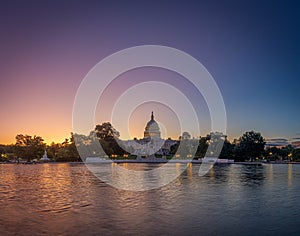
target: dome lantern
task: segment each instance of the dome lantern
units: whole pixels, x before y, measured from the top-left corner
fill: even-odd
[[[150,136],[150,138],[154,137],[158,138],[162,137],[160,135],[160,131],[159,127],[157,123],[154,119],[153,110],[151,114],[151,119],[147,124],[145,128],[144,134],[144,138],[149,138]]]

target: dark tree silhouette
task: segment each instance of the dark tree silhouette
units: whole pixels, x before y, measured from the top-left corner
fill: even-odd
[[[44,152],[45,146],[44,140],[39,136],[34,135],[34,136],[20,134],[16,136],[15,153],[19,158],[25,158],[29,161],[34,158],[41,158]]]
[[[109,122],[105,122],[100,125],[96,125],[95,130],[95,134],[98,139],[106,155],[110,156],[114,154],[115,155],[121,156],[125,154],[130,154],[127,152],[119,145],[121,142],[118,143],[117,141],[119,137],[119,133]]]
[[[237,147],[237,154],[240,155],[240,158],[246,160],[244,159],[249,159],[252,161],[256,158],[261,156],[264,152],[264,149],[265,143],[264,139],[259,132],[251,131],[244,133],[241,138],[240,136],[239,143]]]
[[[234,149],[235,145],[230,143],[227,139],[225,139],[222,150],[219,157],[221,159],[232,159],[234,158],[233,154],[234,156]]]
[[[118,131],[110,124],[112,123],[106,122],[100,125],[96,125],[95,130],[96,136],[101,140],[111,140],[120,136]]]

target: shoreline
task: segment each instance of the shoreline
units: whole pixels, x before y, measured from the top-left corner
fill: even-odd
[[[13,164],[17,165],[21,165],[50,164],[90,164],[109,164],[113,163],[120,164],[125,163],[140,164],[138,163],[145,164],[163,164],[167,163],[182,164],[190,164],[188,163],[197,164],[205,164],[226,165],[230,165],[234,164],[239,165],[259,165],[280,164],[300,164],[300,162],[227,162],[229,163],[223,162],[215,162],[217,163],[209,162],[204,162],[197,160],[145,160],[103,160],[101,161],[92,163],[78,162],[45,162],[29,163],[23,162],[25,163],[7,162],[0,162],[1,166],[2,164],[6,164],[10,165]]]

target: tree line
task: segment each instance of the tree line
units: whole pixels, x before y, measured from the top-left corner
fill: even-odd
[[[31,161],[35,159],[40,159],[43,155],[46,149],[48,158],[54,161],[79,161],[81,160],[78,154],[74,141],[72,132],[70,139],[65,139],[65,141],[61,143],[56,143],[52,142],[49,146],[45,143],[42,137],[35,135],[34,136],[28,135],[19,134],[15,137],[16,141],[15,144],[9,145],[0,145],[0,152],[1,156],[0,161],[20,160],[21,159],[28,161]]]
[[[76,147],[82,145],[86,147],[92,143],[91,140],[96,139],[102,146],[104,153],[94,153],[94,155],[107,155],[111,158],[135,158],[130,153],[122,148],[117,141],[119,138],[119,132],[108,122],[104,123],[95,127],[95,128],[88,136],[71,133],[71,137],[66,139],[61,143],[56,143],[52,142],[49,146],[45,143],[42,137],[35,135],[34,136],[19,134],[15,137],[16,141],[13,145],[0,145],[0,161],[6,161],[20,159],[25,159],[28,161],[41,158],[46,150],[49,158],[54,161],[69,161],[73,162],[82,161]],[[219,158],[224,159],[232,159],[236,161],[254,161],[258,160],[275,161],[279,160],[284,161],[300,161],[300,149],[295,149],[290,145],[280,148],[275,147],[265,148],[265,140],[259,132],[251,131],[247,131],[237,140],[230,142],[225,135],[214,135],[212,133],[198,139],[191,139],[190,135],[185,132],[179,139],[175,145],[171,146],[169,158],[176,158],[175,154],[180,158],[185,158],[188,154],[190,145],[194,146],[195,150],[194,156],[195,160],[207,156],[208,147],[212,146],[216,143],[216,139],[223,138],[223,146],[220,147],[220,153]],[[186,148],[179,149],[180,143],[189,142],[189,145],[182,145]]]

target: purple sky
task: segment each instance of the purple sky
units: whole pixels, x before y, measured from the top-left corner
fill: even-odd
[[[300,95],[299,91],[300,53],[300,28],[299,3],[280,1],[189,1],[185,2],[167,1],[33,1],[3,1],[0,10],[0,25],[1,29],[0,46],[0,76],[1,126],[0,143],[13,143],[17,133],[41,135],[47,142],[61,142],[72,132],[72,107],[76,92],[83,78],[94,65],[107,56],[122,49],[138,45],[155,44],[177,48],[190,54],[202,63],[214,77],[222,93],[227,111],[228,121],[228,134],[230,138],[238,137],[245,131],[254,129],[261,132],[266,137],[282,137],[291,138],[300,132]],[[131,78],[134,84],[152,76],[159,80],[171,79],[181,87],[183,82],[177,75],[162,71],[145,69],[144,71],[131,72],[122,76]],[[142,136],[143,126],[149,118],[149,113],[145,114],[146,108],[140,108],[138,112],[132,116],[139,120],[139,125],[133,127],[133,136]],[[206,127],[206,108],[200,95],[193,95],[192,88],[186,86],[187,92],[191,94],[191,99],[197,110],[203,117],[204,127]],[[111,97],[117,97],[128,85],[119,79],[111,89]],[[166,122],[169,113],[161,107],[157,116]],[[170,133],[175,137],[178,133],[175,124]],[[100,123],[102,113],[97,111]]]

